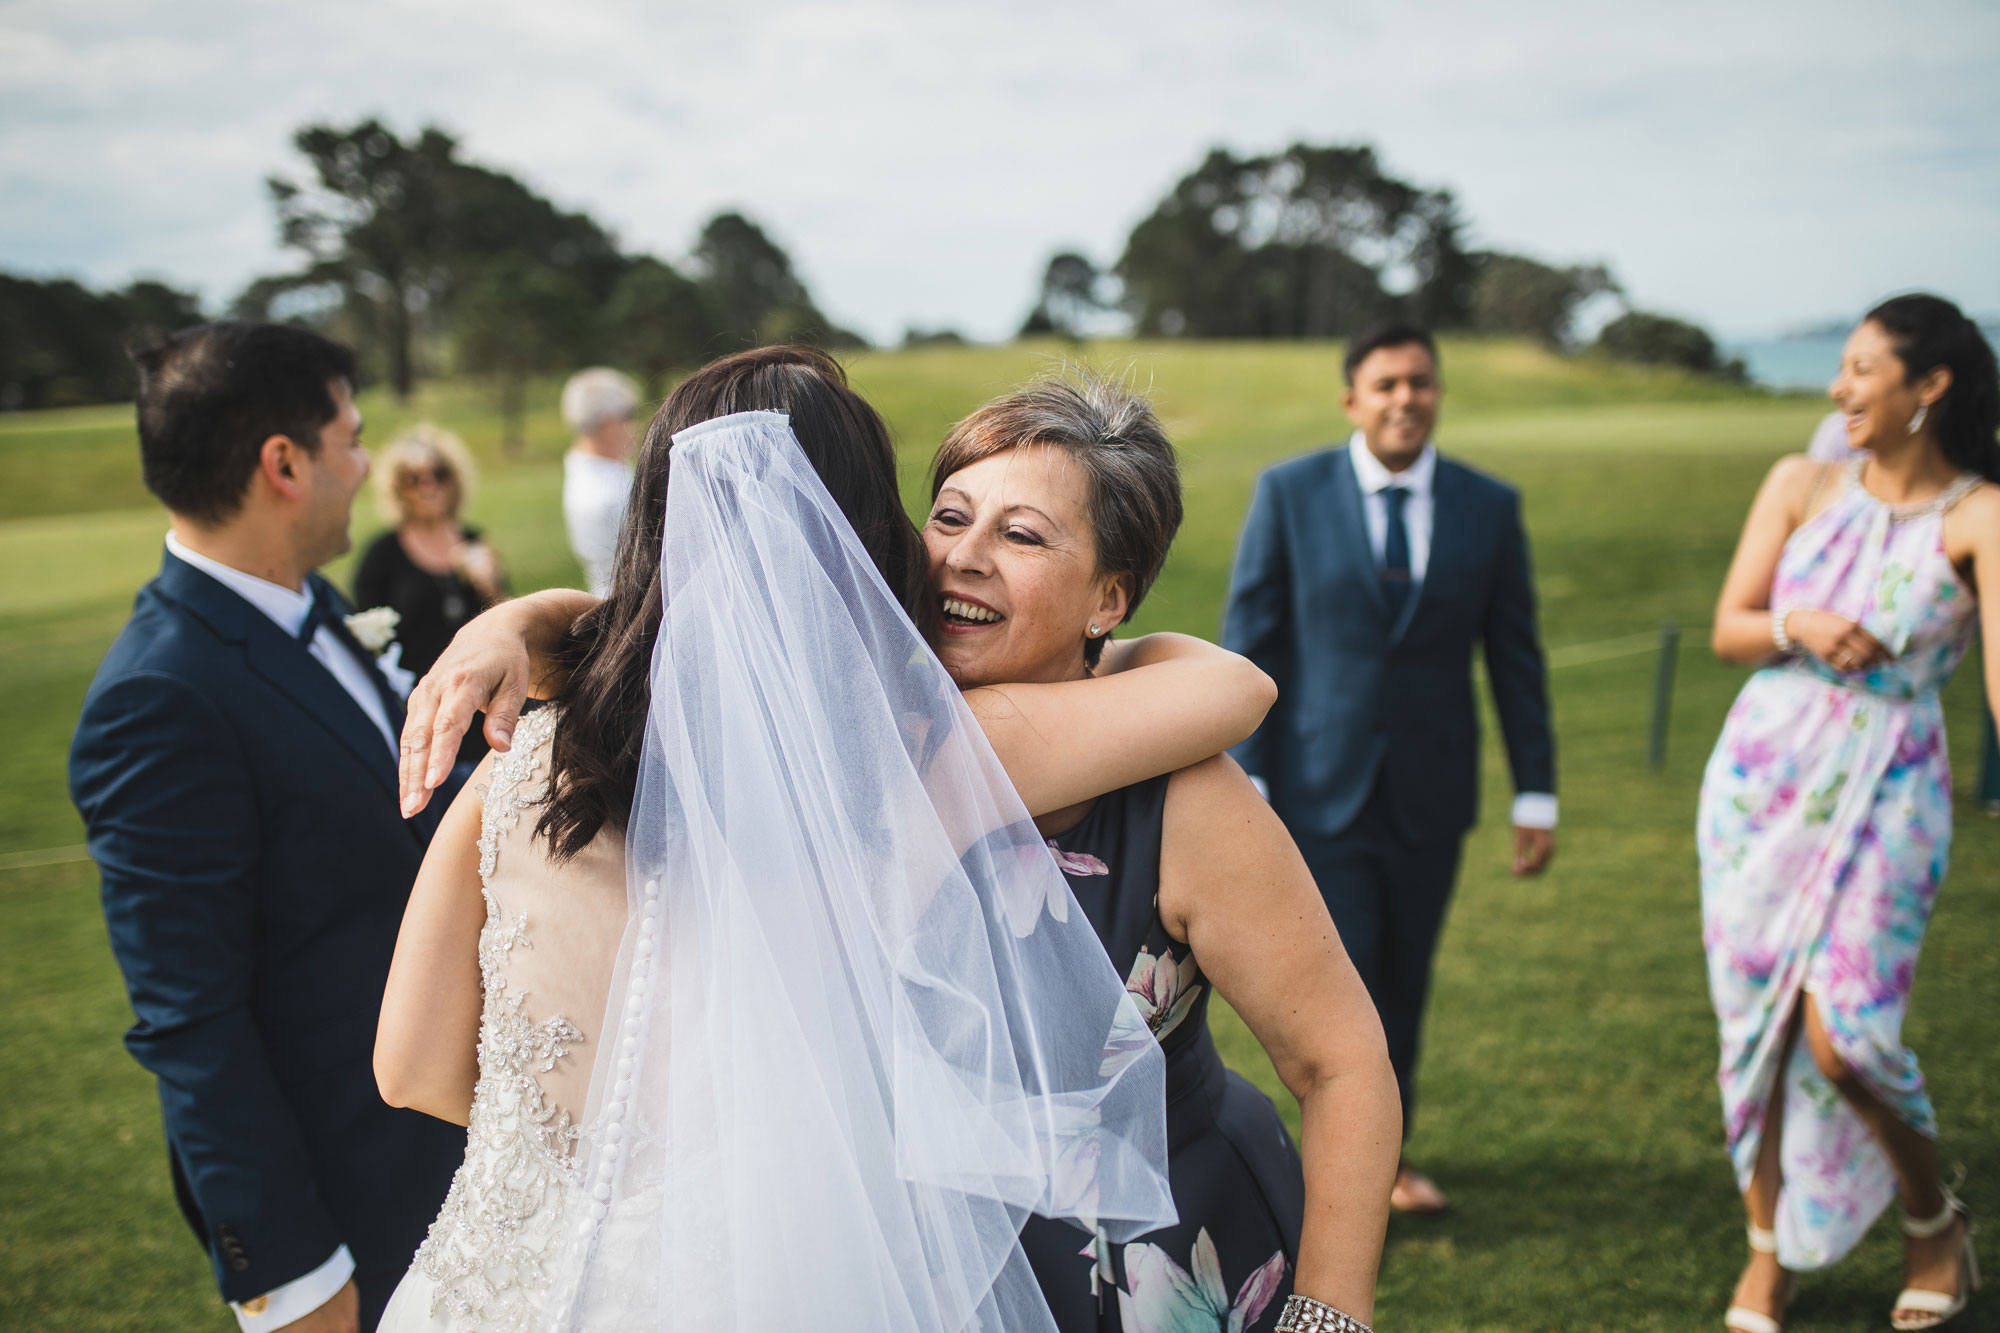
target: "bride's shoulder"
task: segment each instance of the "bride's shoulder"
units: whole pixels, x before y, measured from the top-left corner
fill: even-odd
[[[477,791],[481,804],[481,875],[489,877],[494,873],[501,838],[517,824],[522,810],[539,799],[548,777],[548,755],[560,716],[560,708],[547,705],[523,716],[514,733],[509,750],[489,753],[467,783]]]

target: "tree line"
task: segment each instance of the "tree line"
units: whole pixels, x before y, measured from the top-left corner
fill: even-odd
[[[297,266],[250,282],[228,309],[236,317],[295,321],[320,328],[357,348],[367,374],[405,397],[428,374],[473,375],[493,386],[509,440],[517,439],[529,380],[600,361],[654,374],[694,367],[723,351],[770,342],[805,341],[838,348],[862,342],[819,310],[785,250],[754,221],[735,210],[718,213],[702,227],[684,264],[621,249],[610,232],[584,213],[565,211],[508,173],[465,160],[454,137],[430,127],[406,139],[372,118],[350,127],[310,125],[293,136],[303,169],[266,181],[280,239]],[[27,408],[129,398],[134,384],[123,346],[153,330],[180,327],[203,317],[193,295],[148,282],[120,292],[91,293],[74,282],[0,279],[0,403]]]
[[[1450,190],[1423,188],[1390,175],[1367,146],[1315,147],[1299,143],[1277,153],[1240,157],[1218,148],[1178,182],[1131,232],[1119,260],[1105,268],[1073,250],[1052,256],[1021,333],[1078,336],[1101,315],[1122,315],[1140,336],[1217,338],[1339,338],[1395,317],[1438,329],[1530,338],[1554,349],[1576,352],[1578,313],[1599,297],[1623,304],[1623,290],[1603,265],[1554,266],[1526,256],[1467,247],[1467,222]],[[1591,348],[1613,358],[1742,379],[1743,366],[1725,359],[1709,334],[1693,324],[1628,307],[1601,327]]]
[[[600,361],[650,375],[690,368],[721,352],[772,341],[808,341],[838,348],[862,343],[820,311],[784,249],[748,216],[725,210],[704,224],[682,263],[625,249],[588,214],[564,210],[509,173],[466,160],[453,136],[431,127],[405,138],[371,118],[351,126],[307,125],[294,135],[298,167],[266,181],[279,238],[296,265],[253,281],[230,304],[231,315],[310,323],[357,347],[369,375],[404,396],[426,374],[476,375],[493,387],[510,440],[517,439],[529,381]],[[1525,256],[1469,248],[1466,221],[1453,194],[1396,179],[1367,146],[1296,146],[1260,156],[1213,150],[1133,229],[1118,260],[1105,268],[1074,251],[1050,259],[1021,335],[1079,336],[1111,319],[1145,338],[1339,338],[1393,316],[1448,330],[1526,337],[1573,352],[1578,312],[1600,298],[1622,303],[1622,289],[1602,265],[1553,266]],[[203,317],[196,297],[153,280],[95,293],[72,281],[0,276],[0,410],[123,400],[134,386],[124,347],[147,331],[176,328]],[[1612,357],[1742,377],[1701,328],[1629,307],[1602,327],[1591,347]],[[950,330],[911,331],[909,344],[960,341]]]

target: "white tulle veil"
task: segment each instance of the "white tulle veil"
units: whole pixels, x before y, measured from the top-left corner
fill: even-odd
[[[548,1327],[563,1330],[682,1329],[716,1333],[847,1330],[893,1333],[1052,1328],[1016,1238],[1028,1212],[1065,1216],[1121,1240],[1168,1224],[1163,1058],[974,720],[805,458],[783,413],[752,412],[716,419],[676,435],[661,565],[665,612],[651,669],[651,708],[627,839],[630,916],[613,981],[579,1163],[581,1193],[549,1275]]]

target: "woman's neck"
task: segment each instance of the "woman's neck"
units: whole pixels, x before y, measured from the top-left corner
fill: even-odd
[[[457,527],[454,519],[448,516],[429,518],[414,518],[406,520],[402,526],[406,532],[419,538],[435,538],[441,535],[456,535]]]
[[[1919,503],[1937,494],[1955,479],[1957,471],[1944,456],[1937,442],[1927,432],[1872,450],[1861,480],[1870,494],[1890,505]]]

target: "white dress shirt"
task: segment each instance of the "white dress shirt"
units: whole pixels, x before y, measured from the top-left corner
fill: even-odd
[[[1384,560],[1388,514],[1383,492],[1394,486],[1408,491],[1403,512],[1409,547],[1412,602],[1419,595],[1427,570],[1435,518],[1434,482],[1438,462],[1434,444],[1427,441],[1417,459],[1401,472],[1392,472],[1371,452],[1359,430],[1350,439],[1349,454],[1361,492],[1371,550],[1378,565]],[[1552,793],[1522,792],[1515,797],[1511,822],[1518,827],[1553,829],[1557,822],[1557,799]]]
[[[293,590],[224,564],[187,547],[170,531],[166,539],[167,551],[217,580],[265,615],[287,634],[296,637],[311,611],[312,599],[307,589]],[[310,654],[324,665],[347,694],[353,698],[379,730],[392,753],[400,756],[397,736],[368,669],[328,626],[321,624],[308,646]]]
[[[1388,508],[1382,492],[1393,487],[1405,490],[1409,495],[1404,507],[1404,521],[1409,543],[1412,600],[1423,581],[1427,568],[1434,518],[1433,488],[1437,461],[1435,446],[1427,442],[1415,462],[1401,472],[1392,472],[1369,450],[1361,433],[1357,431],[1350,441],[1349,451],[1363,498],[1365,518],[1372,552],[1378,565],[1384,560]]]
[[[565,455],[563,505],[567,534],[572,549],[584,569],[589,591],[600,597],[608,596],[617,546],[632,483],[632,473],[624,463],[574,448]]]

